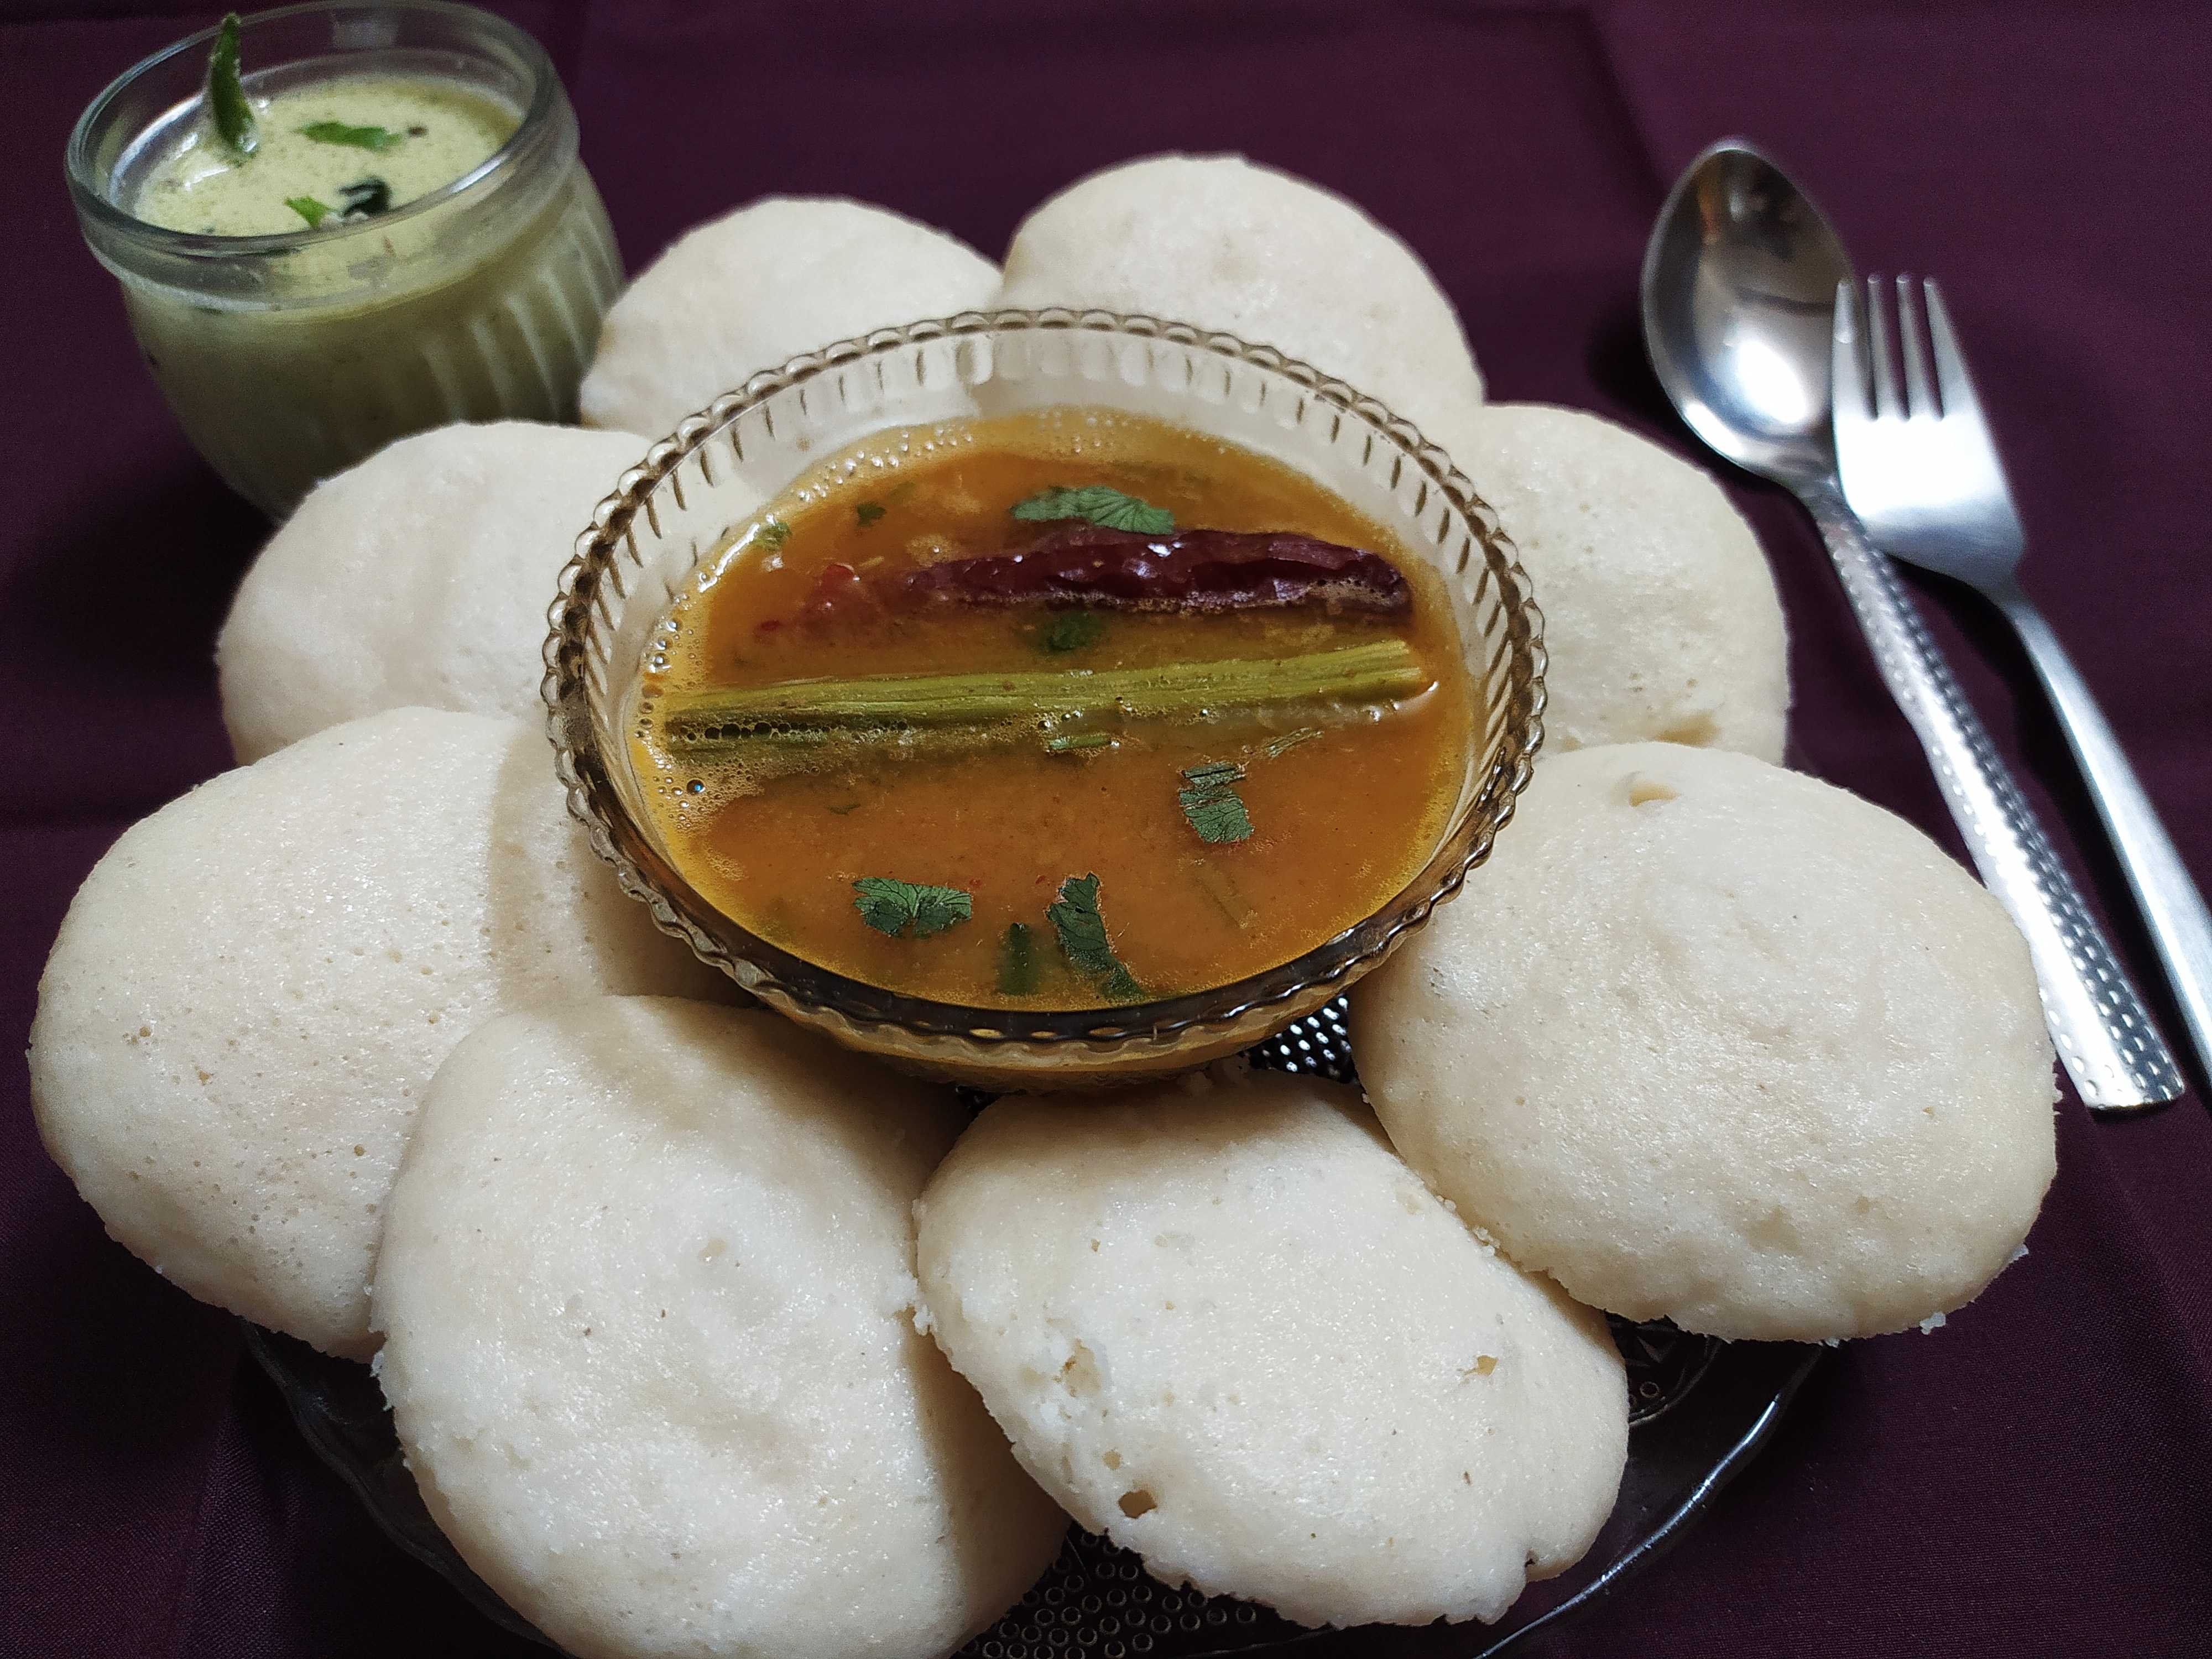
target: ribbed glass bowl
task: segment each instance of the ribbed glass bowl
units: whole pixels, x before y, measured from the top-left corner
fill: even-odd
[[[660,926],[770,1008],[907,1069],[994,1091],[1092,1086],[1194,1067],[1258,1042],[1326,1002],[1382,961],[1481,865],[1527,781],[1542,732],[1542,621],[1494,514],[1443,453],[1375,400],[1265,346],[1153,318],[1052,309],[971,313],[878,331],[763,370],[656,444],[599,507],[551,605],[544,690],[560,776],[595,849]],[[1273,457],[1316,478],[1429,559],[1444,580],[1481,716],[1449,829],[1417,877],[1365,920],[1285,964],[1201,994],[1086,1012],[1012,1012],[929,1001],[858,982],[781,950],[718,912],[679,874],[647,812],[626,739],[647,641],[693,568],[773,495],[815,463],[881,429],[1049,406],[1108,407],[1158,417]]]

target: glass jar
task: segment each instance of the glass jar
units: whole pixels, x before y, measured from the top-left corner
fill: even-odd
[[[275,517],[284,516],[313,484],[409,433],[457,421],[574,419],[577,388],[623,273],[605,209],[579,158],[577,120],[550,59],[528,33],[486,12],[433,0],[297,5],[245,18],[241,33],[247,92],[261,95],[345,75],[422,76],[461,84],[514,110],[520,122],[503,146],[465,175],[373,218],[281,234],[217,236],[163,228],[129,211],[138,190],[202,118],[201,99],[214,28],[183,40],[130,69],[88,106],[69,141],[66,172],[82,231],[94,254],[119,280],[131,325],[157,382],[194,446],[232,487]]]

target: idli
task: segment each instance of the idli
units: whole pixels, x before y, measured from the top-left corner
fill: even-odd
[[[1066,1520],[1023,1474],[980,1401],[915,1326],[911,1205],[964,1119],[951,1091],[893,1077],[772,1015],[659,999],[602,998],[493,1021],[462,1043],[436,1073],[392,1198],[374,1291],[379,1375],[425,1502],[471,1565],[514,1607],[577,1659],[704,1655],[937,1659],[992,1624],[1036,1578],[1057,1552]]]
[[[636,278],[611,309],[579,396],[586,425],[664,434],[759,370],[778,368],[794,356],[877,329],[981,308],[990,303],[999,282],[998,267],[950,234],[870,204],[833,198],[768,198],[691,229]]]
[[[238,759],[252,762],[316,731],[386,708],[421,706],[542,721],[543,649],[557,580],[599,502],[647,452],[648,441],[631,434],[509,422],[441,428],[403,439],[316,487],[264,548],[240,586],[216,647],[224,714]]]
[[[1310,1626],[1498,1618],[1531,1578],[1558,1573],[1583,1555],[1612,1508],[1625,1464],[1627,1413],[1624,1370],[1602,1320],[1486,1248],[1394,1156],[1352,1091],[1315,1079],[1260,1074],[1200,1093],[1173,1084],[1104,1100],[1006,1097],[986,1109],[933,1179],[917,1210],[919,1278],[937,1339],[1010,1436],[1024,1466],[1084,1525],[1138,1553],[1157,1577],[1262,1602]]]
[[[1436,435],[1492,507],[1518,552],[1545,619],[1547,741],[1555,750],[1650,739],[1735,750],[1778,763],[1783,757],[1790,696],[1784,619],[1771,574],[1752,529],[1708,475],[1655,444],[1591,413],[1534,404],[1492,404]]]
[[[204,785],[128,830],[90,873],[69,908],[40,983],[29,1054],[33,1109],[47,1148],[118,1240],[191,1294],[343,1356],[369,1352],[367,1283],[383,1203],[422,1091],[440,1060],[470,1029],[507,1011],[603,991],[706,991],[721,983],[623,895],[568,817],[540,732],[513,720],[410,708],[331,728]]]
[[[1274,347],[1376,398],[1419,427],[1482,399],[1482,382],[1455,309],[1413,250],[1352,203],[1308,181],[1236,157],[1168,155],[1124,163],[1079,181],[1031,211],[1009,246],[1000,301],[1004,306],[1094,307],[1179,320]]]
[[[1648,744],[1594,748],[1544,759],[1479,883],[1352,994],[1352,1036],[1368,1094],[1400,1153],[1522,1266],[1552,1274],[1579,1301],[1728,1338],[1812,1340],[1895,1331],[1961,1305],[1982,1290],[2020,1247],[2054,1173],[2053,1066],[2027,946],[1997,902],[1912,825],[1838,788],[1735,753]]]

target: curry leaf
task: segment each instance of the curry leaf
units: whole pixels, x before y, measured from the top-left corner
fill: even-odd
[[[210,60],[207,86],[208,104],[218,134],[226,144],[241,158],[252,155],[258,147],[258,118],[243,89],[240,73],[240,17],[233,12],[222,19]]]

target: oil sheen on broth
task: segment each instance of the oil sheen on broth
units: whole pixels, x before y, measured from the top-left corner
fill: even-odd
[[[816,467],[705,560],[656,628],[633,707],[632,752],[663,846],[689,883],[717,909],[791,953],[860,981],[912,995],[979,1006],[1079,1009],[1206,990],[1291,960],[1375,911],[1426,863],[1457,801],[1474,720],[1455,625],[1430,567],[1322,487],[1281,464],[1181,428],[1108,410],[1066,409],[883,433]],[[1153,555],[1164,536],[1196,530],[1296,533],[1331,548],[1240,564],[1239,538],[1193,538],[1203,569]],[[1083,911],[1103,921],[1110,974]],[[1122,530],[1048,514],[1086,510]]]

